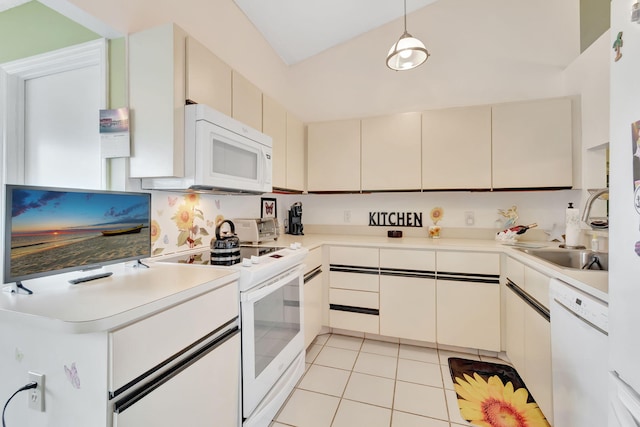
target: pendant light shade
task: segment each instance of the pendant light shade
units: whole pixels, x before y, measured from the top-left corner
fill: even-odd
[[[426,61],[430,55],[425,46],[419,39],[415,38],[408,33],[406,27],[406,0],[403,3],[405,8],[404,15],[404,32],[396,43],[390,48],[386,61],[388,67],[396,71],[409,70],[417,67]]]

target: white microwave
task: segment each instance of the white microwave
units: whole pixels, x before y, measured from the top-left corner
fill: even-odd
[[[185,176],[177,178],[142,178],[142,188],[147,190],[200,191],[235,194],[240,193],[260,194],[272,191],[272,138],[222,113],[202,104],[185,105]]]

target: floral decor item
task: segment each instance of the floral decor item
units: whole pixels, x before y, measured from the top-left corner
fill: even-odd
[[[442,218],[444,214],[443,208],[439,207],[434,207],[430,213],[430,217],[434,225],[428,227],[428,234],[430,238],[440,238],[441,227],[437,225]]]
[[[505,210],[501,209],[498,209],[498,214],[507,220],[502,226],[502,228],[506,229],[510,227],[515,224],[519,217],[517,211],[517,206],[514,205],[510,208]]]
[[[514,390],[514,386],[510,381],[504,384],[498,375],[493,375],[486,380],[475,372],[472,377],[464,373],[464,379],[456,377],[455,390],[459,397],[458,402],[460,409],[461,415],[473,425],[483,427],[549,427],[549,424],[538,406],[535,402],[528,402],[529,394],[526,388],[519,388]]]

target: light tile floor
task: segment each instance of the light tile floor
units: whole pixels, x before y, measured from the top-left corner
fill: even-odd
[[[378,427],[457,427],[470,425],[460,415],[447,361],[449,357],[461,357],[478,360],[497,361],[493,357],[449,351],[333,334],[326,334],[317,337],[313,344],[307,349],[306,362],[306,372],[272,423],[271,427],[353,427],[357,426]]]

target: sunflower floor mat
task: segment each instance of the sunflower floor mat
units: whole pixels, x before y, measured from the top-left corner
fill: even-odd
[[[507,365],[457,358],[449,358],[448,362],[462,417],[474,426],[485,427],[551,427],[515,369]]]

